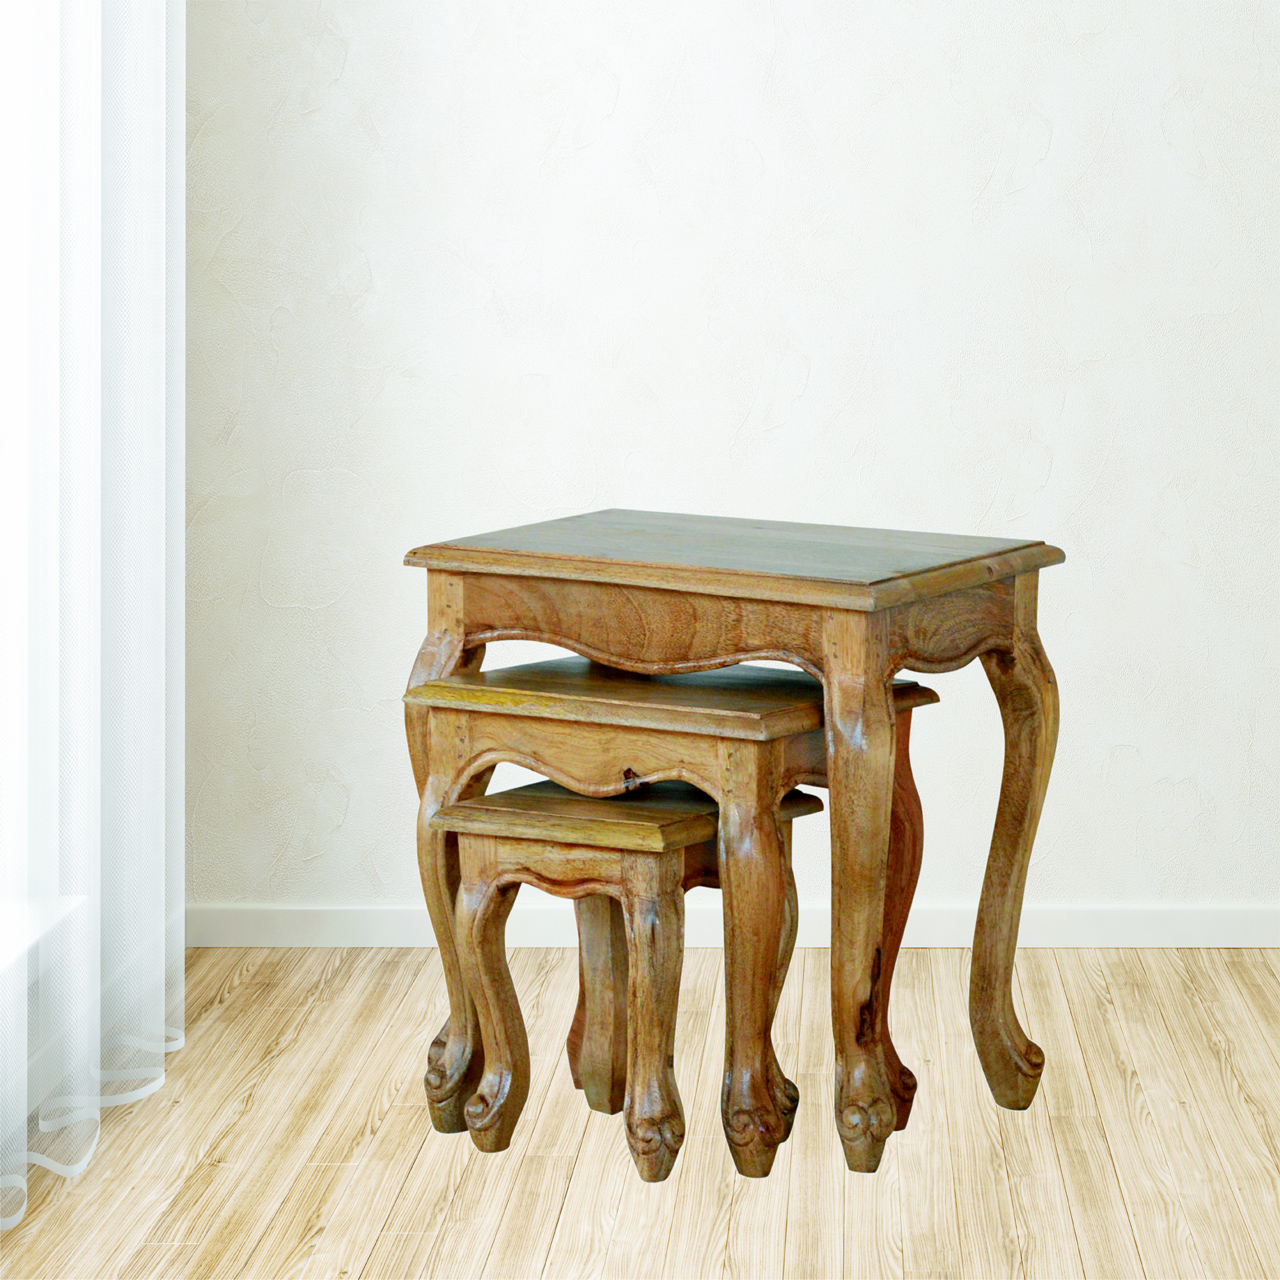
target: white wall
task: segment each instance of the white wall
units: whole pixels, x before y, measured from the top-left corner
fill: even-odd
[[[1160,907],[1177,940],[1280,939],[1276,663],[1280,232],[1280,13],[1273,6],[984,0],[968,5],[734,0],[496,1],[193,0],[190,7],[189,312],[189,893],[200,928],[235,930],[221,903],[340,907],[420,904],[413,850],[414,803],[398,700],[425,623],[425,575],[399,564],[410,545],[610,505],[1048,539],[1069,555],[1041,579],[1042,631],[1063,691],[1062,737],[1027,894],[1037,910]],[[916,717],[915,756],[928,827],[921,919],[972,911],[1001,773],[999,715],[977,667],[931,680],[945,700]],[[820,920],[827,879],[824,823],[799,824],[798,875],[809,922]],[[1110,940],[1138,939],[1133,912],[1117,910]]]

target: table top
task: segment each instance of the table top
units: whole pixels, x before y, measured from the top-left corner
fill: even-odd
[[[430,822],[432,828],[469,834],[548,841],[645,852],[662,852],[712,840],[716,837],[719,803],[686,782],[671,781],[648,784],[633,792],[603,799],[579,795],[547,780],[516,789],[483,795],[440,809]],[[781,798],[778,816],[785,821],[823,810],[821,799],[794,789]]]
[[[800,671],[736,665],[705,672],[651,675],[616,670],[575,656],[516,666],[456,674],[411,688],[403,698],[407,703],[443,708],[710,735],[714,737],[766,741],[822,728],[824,690],[820,681]],[[894,702],[898,713],[938,701],[936,693],[910,680],[894,680]]]
[[[419,547],[407,554],[405,564],[438,569],[572,579],[821,605],[867,611],[985,583],[1064,561],[1064,552],[1041,541],[1006,539],[613,509],[532,524]]]

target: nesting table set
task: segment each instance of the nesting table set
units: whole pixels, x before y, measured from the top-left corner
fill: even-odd
[[[405,694],[407,735],[421,801],[418,836],[421,877],[448,987],[451,1015],[430,1050],[425,1084],[436,1129],[469,1132],[483,1150],[505,1148],[529,1085],[528,1049],[503,950],[502,927],[521,882],[575,899],[580,939],[580,999],[567,1049],[575,1080],[596,1109],[625,1112],[628,1141],[641,1177],[658,1181],[671,1171],[685,1128],[671,1061],[682,942],[683,890],[701,883],[724,893],[727,1039],[721,1118],[739,1172],[763,1177],[790,1131],[798,1094],[775,1059],[769,1031],[796,936],[795,889],[790,867],[790,822],[822,807],[796,783],[827,787],[832,851],[831,964],[836,1126],[850,1170],[874,1172],[891,1132],[905,1125],[916,1082],[891,1045],[887,1014],[892,974],[920,864],[922,822],[906,750],[911,712],[937,697],[896,673],[953,671],[979,658],[1001,709],[1005,733],[1004,774],[973,944],[969,1017],[980,1061],[997,1104],[1021,1110],[1034,1098],[1045,1059],[1016,1019],[1011,984],[1024,881],[1057,740],[1058,690],[1036,628],[1038,570],[1064,560],[1059,549],[1036,542],[628,511],[605,511],[416,548],[405,563],[428,569],[428,629]],[[541,640],[582,656],[481,673],[485,645],[507,639]],[[519,762],[553,781],[486,797],[495,765]],[[767,659],[790,663],[798,672],[732,665]]]

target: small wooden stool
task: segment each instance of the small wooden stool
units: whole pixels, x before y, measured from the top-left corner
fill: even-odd
[[[506,959],[504,929],[520,885],[526,882],[561,898],[613,898],[619,905],[625,941],[607,985],[626,980],[626,1019],[601,1019],[588,1009],[584,1025],[606,1042],[587,1049],[588,1100],[603,1110],[612,1110],[613,1065],[625,1046],[625,1127],[633,1159],[643,1181],[661,1181],[670,1174],[685,1135],[684,1116],[673,1068],[674,1039],[683,947],[683,897],[686,881],[701,882],[707,864],[715,861],[719,803],[685,782],[659,782],[613,799],[582,798],[550,781],[448,805],[430,821],[434,829],[458,833],[461,869],[455,929],[460,961],[478,1012],[486,1069],[463,1114],[476,1147],[491,1152],[505,1150],[528,1095],[530,1069],[527,1037]],[[779,816],[784,842],[789,846],[792,819],[823,809],[819,799],[793,790],[781,800]]]

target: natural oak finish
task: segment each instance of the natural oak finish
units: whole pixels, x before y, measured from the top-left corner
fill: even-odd
[[[986,651],[981,659],[1002,714],[1006,743],[1004,777],[978,914],[970,988],[970,1014],[974,1038],[989,1086],[1000,1106],[1024,1110],[1033,1100],[1044,1065],[1044,1053],[1025,1034],[1013,1009],[1012,971],[1025,879],[1054,754],[1058,730],[1058,696],[1055,678],[1036,631],[1037,578],[1026,574],[1015,582],[1013,644],[1007,649]]]
[[[508,791],[488,794],[448,807],[432,821],[433,828],[467,834],[550,840],[657,853],[679,850],[716,838],[718,807],[715,800],[687,784],[676,786],[646,786],[604,800],[581,796],[549,780]]]
[[[1062,552],[1041,542],[609,509],[416,548],[406,556],[406,564],[435,569],[568,578],[870,611],[1062,562]]]
[[[832,1020],[837,1048],[836,1119],[849,1168],[873,1172],[909,1104],[909,1081],[890,1052],[885,1012],[893,908],[889,904],[894,766],[899,719],[888,686],[898,670],[945,672],[982,660],[1004,720],[1006,748],[1000,800],[975,933],[970,988],[970,1026],[989,1088],[1002,1107],[1028,1107],[1044,1071],[1043,1053],[1018,1022],[1013,1005],[1014,953],[1026,874],[1056,746],[1058,693],[1036,623],[1039,569],[1062,562],[1063,552],[1045,543],[609,510],[417,548],[405,560],[428,569],[429,631],[410,679],[410,688],[455,672],[478,671],[484,646],[508,638],[554,643],[610,667],[652,675],[712,670],[754,659],[785,660],[824,682],[824,743],[791,747],[783,764],[799,775],[803,756],[829,780],[833,856]],[[436,1054],[448,1089],[462,1089],[475,1027],[461,1014]],[[425,708],[411,705],[406,714],[419,791],[425,787]],[[438,866],[423,866],[428,895],[451,902],[451,885]],[[729,919],[735,879],[725,882]]]
[[[718,673],[672,676],[661,682],[663,702],[677,700],[690,719],[676,716],[657,727],[617,723],[629,700],[650,712],[656,704],[652,677],[617,672],[608,677],[608,709],[602,713],[591,695],[599,678],[577,659],[493,671],[486,681],[467,675],[431,679],[405,694],[416,775],[423,783],[418,829],[422,882],[450,988],[452,1016],[431,1047],[425,1083],[434,1121],[443,1132],[460,1132],[467,1127],[462,1105],[475,1091],[484,1064],[477,1015],[453,942],[458,884],[458,833],[432,825],[440,808],[479,796],[498,761],[519,763],[584,796],[616,796],[657,780],[683,779],[711,797],[704,807],[720,811],[716,862],[686,884],[717,884],[723,892],[726,936],[726,1059],[722,1095],[722,1122],[740,1172],[766,1176],[795,1114],[796,1091],[777,1066],[769,1029],[797,926],[795,887],[776,807],[797,784],[829,785],[822,729],[777,735],[784,727],[820,721],[823,685],[801,673],[745,668],[727,683]],[[904,892],[913,887],[923,839],[919,803],[908,767],[888,761],[900,818],[876,868]],[[886,1019],[878,1016],[869,1027],[869,1044],[899,1097],[890,1125],[907,1122],[912,1084],[891,1047]],[[872,933],[884,954],[878,995],[882,1005],[910,902],[900,898],[883,918],[883,882]],[[558,838],[576,840],[602,817],[620,823],[619,810],[575,808],[569,817],[554,788],[543,792],[543,811],[556,810]],[[883,691],[905,733],[912,709],[936,700],[936,695],[910,681],[884,682]],[[473,833],[483,833],[508,818],[497,795],[467,808],[466,822]],[[528,690],[554,688],[557,709],[572,701],[582,718],[545,717],[543,702]],[[690,843],[707,839],[709,816],[696,815],[673,836]],[[738,736],[721,737],[717,726],[731,719]],[[502,696],[509,686],[519,692],[513,703]]]
[[[730,667],[699,674],[696,679],[657,676],[642,680],[632,674],[578,658],[565,658],[491,671],[468,673],[421,688],[416,701],[428,705],[677,731],[692,731],[764,741],[822,728],[821,694],[812,679],[799,672],[774,670],[764,682],[755,668]]]
[[[590,1108],[608,1114],[616,1114],[625,1104],[627,1063],[627,993],[629,978],[626,928],[619,900],[601,895],[577,899],[574,904],[578,937],[579,973],[578,1002],[566,1042],[566,1054],[575,1087],[584,1091]]]
[[[548,781],[489,797],[478,797],[441,809],[430,821],[431,829],[460,836],[461,873],[455,934],[466,983],[477,1005],[485,1062],[484,1074],[463,1112],[474,1143],[486,1152],[506,1151],[529,1090],[528,1044],[506,961],[502,929],[521,884],[532,884],[553,894],[598,904],[601,898],[618,900],[624,945],[618,948],[610,912],[587,913],[604,930],[601,951],[614,959],[611,973],[589,974],[601,961],[580,914],[581,976],[582,1033],[568,1042],[571,1071],[595,1108],[616,1111],[618,1043],[599,1044],[606,1032],[625,1043],[624,1105],[628,1142],[637,1168],[645,1182],[663,1181],[670,1173],[684,1138],[684,1113],[672,1070],[677,995],[683,950],[683,892],[716,874],[704,846],[716,836],[716,802],[684,782],[660,783],[606,802],[579,797]],[[788,1134],[797,1096],[772,1057],[762,1086],[783,1097],[784,1126],[764,1136],[768,1162],[756,1159],[755,1111],[728,1105],[727,1137],[748,1154],[736,1157],[744,1173],[767,1174],[776,1147]],[[794,929],[765,965],[743,1035],[767,1043],[794,941]],[[793,791],[776,802],[767,777],[765,811],[777,826],[789,856],[791,820],[822,809],[817,798]],[[617,1017],[618,987],[626,989],[626,1016]]]
[[[406,971],[399,952],[203,949],[189,951],[187,1046],[169,1057],[164,1087],[140,1103],[105,1111],[99,1147],[87,1172],[72,1181],[33,1169],[27,1218],[0,1238],[0,1270],[7,1280],[186,1278],[212,1234],[227,1265],[215,1274],[255,1280],[407,1280],[448,1275],[590,1280],[606,1276],[744,1278],[909,1275],[1135,1278],[1148,1273],[1127,1208],[1151,1193],[1145,1153],[1161,1149],[1175,1204],[1207,1277],[1274,1278],[1280,1270],[1272,1199],[1280,1169],[1266,1134],[1280,1124],[1280,1067],[1272,1020],[1280,994],[1280,951],[1019,951],[1016,988],[1049,1053],[1040,1099],[1026,1115],[997,1110],[979,1079],[966,1031],[965,952],[906,950],[899,959],[892,1002],[902,1052],[918,1068],[920,1120],[892,1141],[876,1178],[837,1180],[844,1158],[832,1127],[808,1104],[829,1094],[833,1074],[826,951],[797,949],[774,1026],[779,1058],[803,1095],[795,1127],[768,1180],[738,1179],[715,1123],[725,1024],[718,951],[686,951],[674,1054],[690,1127],[679,1162],[665,1184],[637,1180],[621,1137],[622,1120],[583,1108],[560,1049],[576,1003],[576,955],[570,950],[512,949],[508,961],[527,1024],[535,1084],[508,1154],[498,1161],[433,1128],[416,1079],[423,1043],[448,1006],[438,954],[421,950],[411,985],[382,981],[384,970]],[[195,1217],[179,1239],[158,1228],[211,1147],[245,1107],[258,1125],[257,1099],[272,1099],[270,1132],[223,1172],[221,1214]],[[1084,1005],[1110,996],[1115,1057],[1068,1052],[1080,1029],[1059,966],[1092,974]],[[367,1013],[343,1040],[343,1059],[322,1093],[302,1094],[292,1062],[325,1064],[336,1031],[357,1007]],[[1013,1257],[1004,1218],[960,1211],[1008,1188],[1017,1232]],[[1145,1097],[1152,1127],[1136,1152],[1125,1135],[1136,1097]],[[295,1026],[288,1046],[264,1038],[264,1011]],[[990,1136],[990,1118],[998,1120],[1004,1163]],[[319,1141],[311,1114],[328,1116]]]

